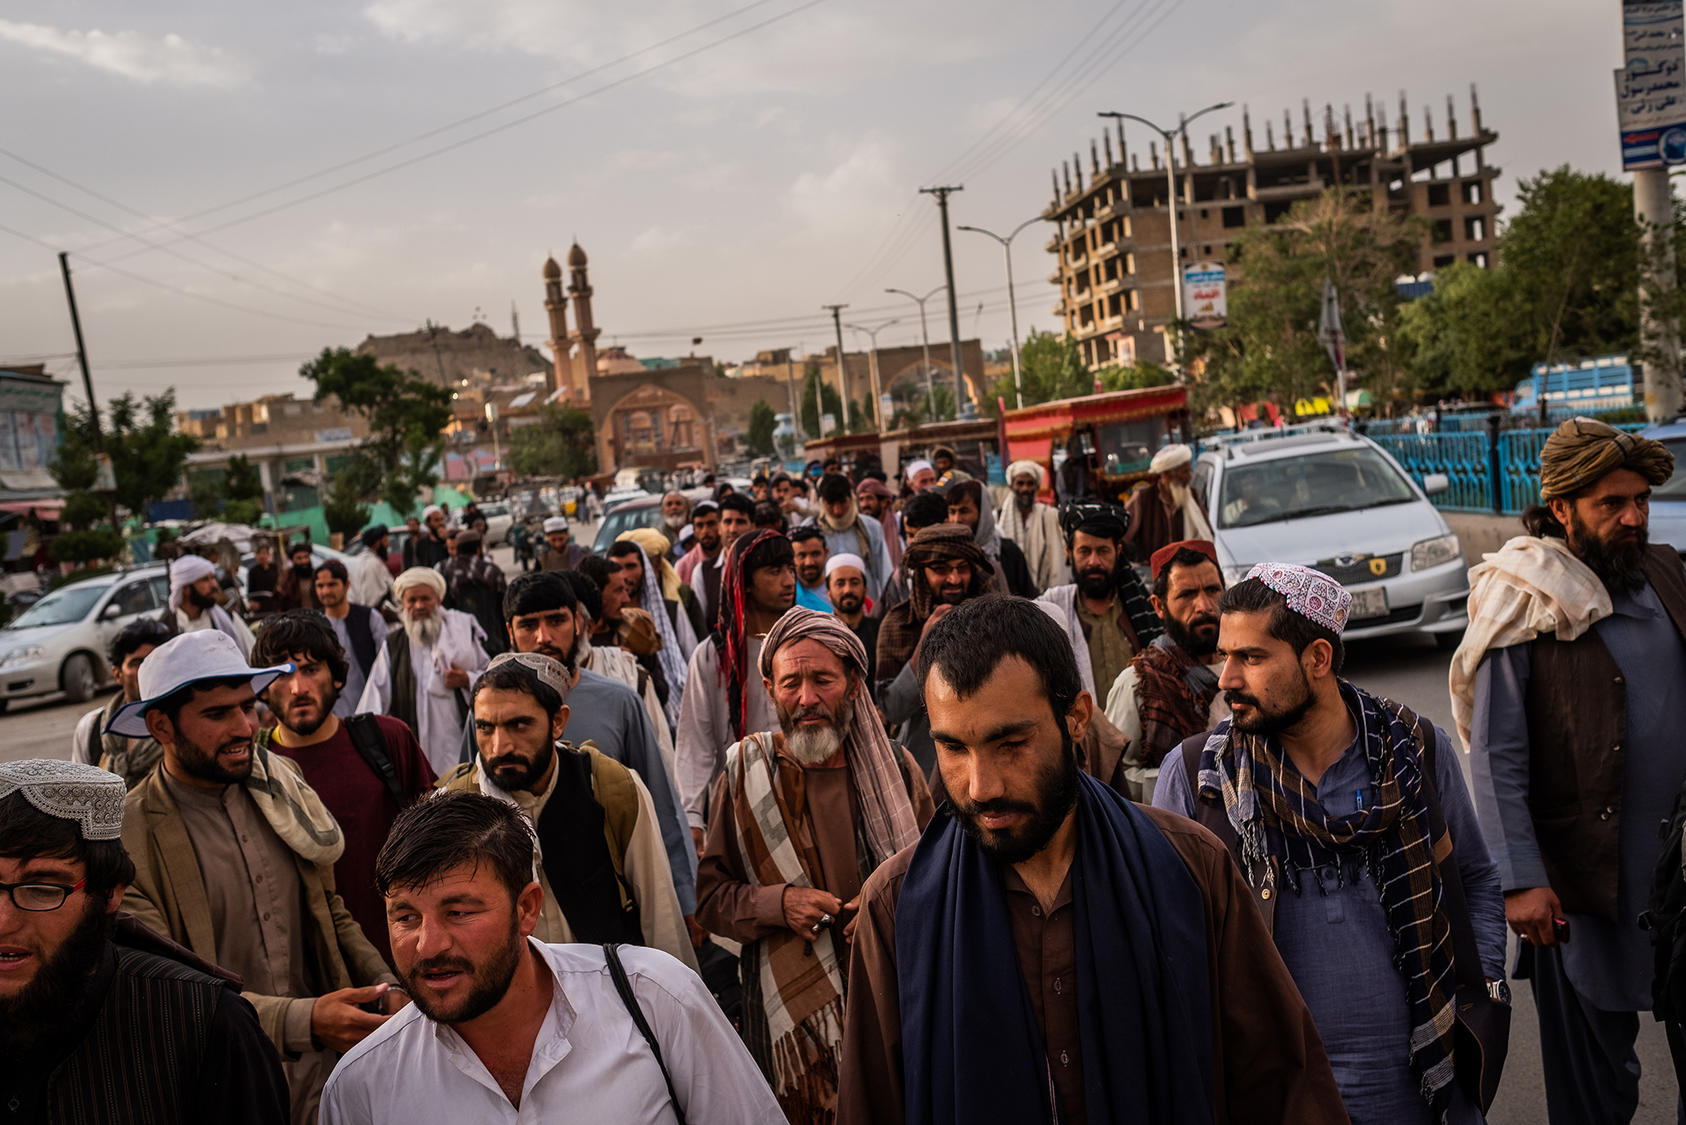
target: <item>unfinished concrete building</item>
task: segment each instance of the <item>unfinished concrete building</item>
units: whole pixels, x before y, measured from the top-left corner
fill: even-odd
[[[1276,123],[1267,119],[1260,139],[1244,107],[1239,147],[1232,126],[1208,138],[1205,163],[1198,163],[1185,133],[1176,160],[1181,266],[1207,261],[1232,262],[1231,243],[1244,228],[1276,222],[1297,202],[1314,198],[1335,184],[1370,196],[1374,206],[1422,217],[1431,225],[1421,250],[1420,271],[1424,274],[1462,260],[1487,268],[1494,260],[1498,208],[1491,189],[1500,170],[1485,159],[1498,134],[1483,126],[1474,86],[1470,90],[1470,132],[1460,134],[1452,98],[1448,96],[1442,136],[1425,106],[1422,136],[1414,138],[1403,91],[1396,128],[1389,130],[1385,107],[1366,96],[1363,119],[1355,125],[1350,106],[1338,125],[1333,107],[1326,104],[1320,130],[1315,129],[1309,101],[1303,103],[1299,128],[1285,110],[1277,136]],[[1045,247],[1057,257],[1058,269],[1048,279],[1061,290],[1055,312],[1091,367],[1136,361],[1169,362],[1166,328],[1175,315],[1174,283],[1181,270],[1172,267],[1166,166],[1158,137],[1148,144],[1147,163],[1128,150],[1122,121],[1091,145],[1088,175],[1079,154],[1054,174],[1054,198],[1043,216],[1059,228]],[[1239,278],[1235,265],[1225,266],[1230,285]]]

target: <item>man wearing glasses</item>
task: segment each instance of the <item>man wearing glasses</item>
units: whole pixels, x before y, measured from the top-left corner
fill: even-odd
[[[279,1125],[288,1117],[288,1089],[276,1052],[232,978],[117,913],[135,869],[120,839],[126,791],[122,778],[88,764],[32,759],[0,765],[0,1104],[10,1120],[148,1123],[248,1122]]]

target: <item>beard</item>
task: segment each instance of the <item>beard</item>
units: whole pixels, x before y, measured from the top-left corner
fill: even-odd
[[[463,958],[439,957],[416,962],[408,972],[399,973],[412,1001],[424,1015],[438,1023],[451,1024],[469,1021],[486,1013],[503,999],[519,966],[526,944],[520,936],[512,910],[507,941],[486,961],[478,965]],[[437,999],[428,990],[423,974],[441,971],[460,971],[469,978],[469,991],[459,1000],[448,1002]]]
[[[1631,592],[1642,588],[1647,581],[1643,568],[1643,558],[1648,546],[1648,532],[1646,528],[1639,529],[1634,537],[1625,540],[1599,537],[1583,523],[1572,509],[1568,529],[1569,542],[1574,552],[1594,573],[1612,594]]]
[[[331,689],[319,700],[309,696],[310,701],[318,704],[314,714],[311,718],[295,717],[294,707],[300,701],[300,697],[296,696],[288,702],[285,715],[277,714],[277,720],[295,734],[302,737],[308,737],[315,734],[333,714],[333,710],[339,699],[342,690],[336,687]]]
[[[202,593],[198,590],[190,588],[186,593],[187,599],[196,607],[202,610],[210,609],[219,604],[216,596]]]
[[[835,607],[840,614],[852,615],[862,610],[864,603],[861,596],[853,594],[842,594],[835,599]]]
[[[806,707],[790,712],[780,705],[776,706],[788,750],[802,764],[808,766],[818,765],[830,759],[847,740],[851,725],[853,700],[847,698],[835,711],[821,706]],[[800,726],[801,721],[813,717],[825,718],[829,725],[819,728]]]
[[[1277,735],[1294,727],[1308,714],[1315,701],[1303,669],[1299,671],[1299,693],[1296,701],[1275,711],[1270,711],[1256,697],[1241,691],[1226,691],[1223,698],[1232,709],[1239,703],[1247,705],[1252,711],[1246,720],[1232,714],[1233,725],[1244,732],[1267,737]]]
[[[481,766],[484,771],[498,787],[506,792],[518,791],[532,791],[534,786],[545,774],[555,756],[555,745],[547,739],[544,744],[535,750],[531,758],[510,754],[502,756],[494,764],[481,755]]]
[[[1189,496],[1189,485],[1179,482],[1173,482],[1168,485],[1169,500],[1173,509],[1181,509]]]
[[[443,626],[442,618],[437,614],[430,614],[424,617],[412,617],[407,612],[404,616],[404,628],[411,641],[430,649],[438,642]]]
[[[1045,848],[1076,803],[1079,785],[1079,768],[1072,739],[1063,729],[1061,761],[1043,770],[1038,777],[1033,801],[1018,801],[1002,798],[976,803],[968,802],[950,789],[949,796],[952,812],[965,832],[990,856],[998,862],[1009,865],[1025,862]],[[999,830],[985,828],[979,821],[983,815],[1022,812],[1028,819],[1015,829]]]
[[[1169,638],[1187,653],[1197,659],[1209,657],[1216,652],[1219,633],[1219,620],[1215,615],[1201,614],[1190,619],[1186,624],[1170,617],[1162,619]]]
[[[969,597],[969,588],[963,588],[957,589],[945,586],[937,591],[934,597],[934,604],[960,605]]]
[[[1031,511],[1036,503],[1036,492],[1027,493],[1014,491],[1015,506],[1022,514]]]
[[[823,567],[798,568],[798,578],[805,587],[812,588],[820,585],[823,580]]]
[[[225,785],[241,783],[249,777],[252,769],[251,738],[232,739],[213,749],[209,750],[185,738],[178,729],[174,748],[178,764],[184,772],[197,779]],[[232,766],[223,766],[219,760],[222,753],[246,747],[248,752],[245,762]]]
[[[84,917],[50,956],[37,946],[34,951],[42,960],[34,977],[13,996],[0,998],[0,1044],[9,1054],[44,1040],[50,1032],[81,1018],[81,1002],[114,928],[114,915],[104,909],[105,903],[97,896],[73,892],[72,900],[83,899],[86,903]]]
[[[685,526],[687,521],[683,517],[669,516],[664,516],[664,523],[670,529],[676,531]]]
[[[1097,599],[1108,597],[1114,592],[1116,584],[1115,571],[1107,568],[1093,567],[1076,572],[1076,580],[1080,593],[1087,598]]]

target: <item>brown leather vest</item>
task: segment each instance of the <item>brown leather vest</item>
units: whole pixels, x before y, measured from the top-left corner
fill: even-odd
[[[1595,628],[1569,643],[1545,635],[1531,642],[1531,671],[1526,693],[1526,711],[1530,751],[1529,812],[1547,876],[1565,911],[1616,921],[1621,805],[1625,782],[1626,686],[1620,670]],[[1686,573],[1674,548],[1653,544],[1643,558],[1643,569],[1675,627],[1686,639]]]

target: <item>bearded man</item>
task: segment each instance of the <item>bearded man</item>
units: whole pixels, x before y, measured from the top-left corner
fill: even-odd
[[[1013,541],[1003,537],[997,529],[994,511],[989,504],[981,481],[967,478],[949,483],[943,491],[948,504],[948,520],[972,529],[975,541],[996,570],[996,577],[992,591],[1032,598],[1041,593],[1041,587],[1033,584],[1025,557]]]
[[[674,566],[679,579],[691,588],[701,606],[705,628],[712,626],[718,611],[720,569],[718,565],[723,549],[720,505],[711,500],[703,500],[693,507],[691,518],[693,546]]]
[[[571,542],[571,531],[568,519],[563,514],[545,518],[541,526],[544,537],[545,548],[539,559],[540,569],[547,571],[565,571],[574,569],[589,552],[578,544]]]
[[[1152,608],[1148,592],[1125,557],[1125,544],[1130,523],[1130,516],[1111,504],[1072,502],[1061,511],[1061,522],[1075,583],[1046,591],[1036,602],[1060,624],[1070,639],[1087,692],[1108,689],[1136,654],[1158,637],[1164,628]]]
[[[972,532],[961,524],[942,523],[922,529],[913,538],[903,559],[911,584],[910,597],[887,612],[880,626],[877,651],[878,699],[887,723],[900,726],[897,736],[929,776],[937,759],[916,673],[919,645],[935,623],[956,606],[986,594],[993,568],[973,539]]]
[[[919,842],[880,866],[863,885],[851,959],[840,1099],[842,1125],[1056,1121],[1340,1125],[1348,1121],[1315,1029],[1232,860],[1209,834],[1179,817],[1137,806],[1082,772],[1076,749],[1095,710],[1068,643],[1032,602],[994,595],[960,606],[939,620],[922,644],[919,671],[950,801]]]
[[[1494,1094],[1508,1041],[1511,998],[1504,977],[1505,938],[1499,876],[1478,826],[1457,756],[1445,732],[1400,704],[1373,696],[1340,677],[1351,597],[1333,578],[1306,567],[1262,562],[1221,598],[1220,646],[1226,657],[1219,681],[1233,714],[1211,732],[1194,735],[1166,757],[1154,800],[1158,807],[1196,819],[1230,848],[1317,1026],[1354,1125],[1479,1125]]]
[[[824,573],[826,593],[836,615],[861,641],[867,653],[867,683],[872,690],[877,687],[876,668],[877,643],[881,622],[866,613],[866,563],[856,555],[840,554],[827,559]]]
[[[214,564],[198,555],[184,555],[170,564],[170,589],[168,607],[159,618],[174,631],[181,634],[215,628],[235,641],[243,654],[249,656],[253,643],[253,635],[244,622],[224,609],[218,596],[220,588]]]
[[[878,865],[915,841],[934,810],[917,763],[889,743],[867,693],[865,647],[832,615],[795,607],[773,625],[759,654],[759,672],[778,712],[779,730],[750,733],[727,750],[724,772],[712,788],[707,837],[698,874],[699,920],[708,930],[742,943],[743,1035],[791,1123],[826,1123],[835,1119],[838,1057],[843,1030],[847,943],[853,936],[860,886]]]
[[[676,548],[681,539],[681,533],[690,522],[691,502],[685,494],[677,490],[671,490],[662,496],[661,509],[663,524],[660,530],[670,543],[667,556],[670,561],[676,561],[684,553]]]
[[[861,510],[857,492],[850,485],[848,478],[838,473],[828,473],[820,478],[815,489],[821,509],[814,522],[824,536],[827,555],[853,554],[867,561],[868,596],[875,600],[880,597],[894,566],[885,542],[884,529],[880,521]]]
[[[156,648],[171,639],[172,631],[163,623],[151,618],[142,618],[129,623],[113,637],[107,655],[120,689],[107,704],[87,712],[78,723],[72,741],[71,760],[99,767],[121,777],[130,788],[137,785],[153,768],[162,756],[162,748],[151,736],[135,739],[109,733],[105,729],[120,708],[139,699],[139,670],[142,663]]]
[[[1127,502],[1130,523],[1126,544],[1132,558],[1144,563],[1159,549],[1169,543],[1187,538],[1212,539],[1212,531],[1204,513],[1189,487],[1192,480],[1192,450],[1185,444],[1171,444],[1161,448],[1151,460],[1149,470],[1154,479],[1137,487]]]
[[[390,531],[385,524],[374,524],[362,531],[360,538],[365,549],[353,559],[349,569],[350,585],[348,596],[352,604],[370,608],[377,608],[389,597],[392,574],[388,566]]]
[[[1137,654],[1110,687],[1105,714],[1126,741],[1122,762],[1131,798],[1150,803],[1161,760],[1185,738],[1213,727],[1230,713],[1217,687],[1218,605],[1225,586],[1211,541],[1189,540],[1163,546],[1150,560],[1153,584],[1152,605],[1166,631]]]
[[[0,765],[0,879],[10,902],[0,904],[0,1104],[9,1120],[87,1123],[91,1125],[281,1125],[288,1120],[288,1091],[276,1052],[229,975],[117,912],[136,870],[121,842],[126,787],[119,777],[87,764],[29,759]]]
[[[389,715],[411,726],[436,776],[449,772],[458,763],[463,727],[469,711],[468,693],[473,677],[486,668],[489,658],[483,646],[484,634],[476,620],[464,612],[443,608],[446,580],[432,568],[413,567],[393,581],[393,595],[400,608],[403,628],[391,632],[381,647],[356,710]]]
[[[1674,546],[1648,544],[1650,489],[1669,480],[1676,462],[1666,446],[1583,417],[1558,425],[1541,453],[1541,504],[1524,514],[1525,535],[1511,540],[1470,572],[1469,624],[1450,670],[1454,720],[1471,753],[1473,786],[1483,829],[1500,867],[1508,925],[1522,940],[1516,977],[1531,980],[1539,1018],[1547,1105],[1552,1123],[1631,1120],[1639,1099],[1638,1012],[1652,1009],[1654,957],[1650,937],[1639,926],[1662,845],[1657,826],[1669,820],[1686,771],[1686,741],[1681,740],[1676,702],[1686,675],[1686,578]]]
[[[354,713],[382,645],[391,630],[383,614],[371,606],[353,603],[348,595],[348,569],[337,559],[329,558],[318,564],[315,573],[315,590],[322,611],[348,660],[334,713],[344,718]],[[389,593],[391,584],[389,579],[382,588]]]
[[[1007,471],[1010,494],[1000,508],[996,521],[1001,537],[1015,543],[1022,553],[1037,590],[1046,590],[1070,582],[1057,508],[1039,501],[1038,496],[1045,483],[1045,471],[1040,463],[1029,460],[1012,462]]]

